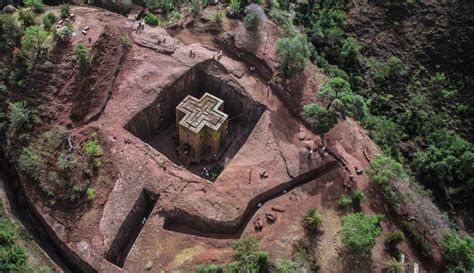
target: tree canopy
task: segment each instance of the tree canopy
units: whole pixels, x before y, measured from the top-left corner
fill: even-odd
[[[342,241],[348,251],[353,254],[360,255],[370,254],[371,250],[375,244],[375,239],[381,235],[381,229],[378,223],[383,219],[383,215],[369,215],[362,213],[355,213],[342,217]]]
[[[446,130],[441,130],[431,134],[428,138],[428,148],[415,154],[413,164],[419,175],[425,177],[425,181],[431,181],[435,183],[442,183],[448,187],[450,194],[456,195],[457,194],[469,196],[474,188],[474,145],[470,143],[452,131]]]
[[[337,114],[333,111],[329,111],[322,107],[316,104],[308,104],[303,107],[303,115],[310,119],[312,125],[312,129],[317,133],[323,135],[329,131],[333,127],[337,124],[338,120]]]
[[[21,41],[22,46],[22,50],[27,53],[31,54],[30,59],[34,61],[44,47],[48,36],[48,33],[39,26],[31,26],[26,29]]]
[[[339,77],[335,77],[327,81],[323,86],[318,92],[316,96],[321,99],[327,104],[326,110],[333,110],[339,113],[342,117],[349,116],[361,120],[365,118],[368,114],[368,108],[363,97],[359,95],[354,94],[349,83],[345,80]]]
[[[445,260],[448,273],[449,272],[472,272],[474,269],[474,238],[468,235],[461,237],[455,232],[449,232],[444,235],[441,245],[445,253]]]
[[[280,39],[277,42],[276,54],[280,62],[280,71],[283,77],[289,78],[303,71],[306,67],[313,48],[311,44],[307,42],[306,35],[299,34],[294,36]]]
[[[370,168],[367,169],[367,174],[371,180],[373,182],[377,184],[382,186],[386,185],[390,182],[397,178],[406,176],[402,165],[391,158],[387,156],[377,155],[370,163]]]
[[[245,8],[245,10],[247,14],[244,18],[244,24],[246,28],[253,31],[257,31],[262,25],[263,24],[265,19],[265,15],[262,9],[259,5],[255,4],[251,4]]]

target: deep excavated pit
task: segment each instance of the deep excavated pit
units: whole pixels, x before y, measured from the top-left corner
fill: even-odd
[[[217,164],[224,166],[229,162],[245,142],[266,108],[249,97],[243,88],[228,75],[222,65],[212,59],[192,67],[172,84],[160,90],[156,100],[134,116],[125,126],[127,130],[163,154],[176,164],[182,165],[195,174],[200,175],[204,166],[210,170]],[[223,112],[227,114],[229,119],[228,135],[229,143],[223,147],[216,157],[196,164],[190,164],[179,159],[176,150],[177,145],[176,120],[176,106],[189,94],[199,99],[205,92],[209,93],[223,100],[224,104]],[[217,177],[205,177],[212,181]]]
[[[135,242],[152,211],[157,201],[157,197],[147,190],[143,189],[138,199],[122,224],[117,234],[105,256],[107,260],[120,267],[124,267],[123,266],[130,250]]]

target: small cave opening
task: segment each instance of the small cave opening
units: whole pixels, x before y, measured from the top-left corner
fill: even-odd
[[[183,166],[193,173],[202,177],[212,182],[216,180],[227,164],[235,155],[247,139],[266,108],[248,96],[244,88],[229,76],[221,65],[215,61],[211,60],[192,67],[173,83],[159,91],[156,100],[139,112],[125,125],[125,129],[151,146],[175,163]],[[227,116],[227,134],[218,152],[211,155],[204,156],[197,161],[187,159],[180,154],[185,143],[180,143],[176,115],[176,107],[189,95],[197,99],[201,98],[207,93],[223,101],[223,111]]]
[[[126,259],[130,251],[156,204],[158,197],[151,192],[145,189],[143,189],[133,207],[125,219],[110,246],[108,250],[105,254],[105,259],[119,267],[123,267]]]

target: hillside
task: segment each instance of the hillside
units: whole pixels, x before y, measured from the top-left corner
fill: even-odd
[[[0,15],[0,121],[2,198],[14,211],[4,215],[22,223],[35,242],[19,243],[26,252],[17,258],[9,226],[0,226],[0,271],[28,271],[36,257],[45,271],[88,272],[450,272],[474,270],[473,205],[474,169],[472,75],[473,4],[461,0],[448,3],[368,3],[356,1],[280,1],[252,2],[233,0],[228,3],[194,0],[189,3],[153,1],[138,3],[100,1],[93,6],[32,1],[2,3],[3,11]],[[52,259],[45,258],[39,247]]]

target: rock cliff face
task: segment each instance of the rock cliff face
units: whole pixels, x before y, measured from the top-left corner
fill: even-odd
[[[358,38],[363,47],[364,55],[373,56],[385,56],[396,55],[409,65],[417,66],[423,65],[428,68],[439,64],[444,70],[465,73],[474,71],[474,46],[472,42],[474,35],[474,19],[472,15],[474,11],[474,2],[463,0],[455,0],[453,1],[411,1],[412,3],[408,1],[397,1],[393,2],[375,1],[377,3],[353,4],[348,15],[347,30]]]

